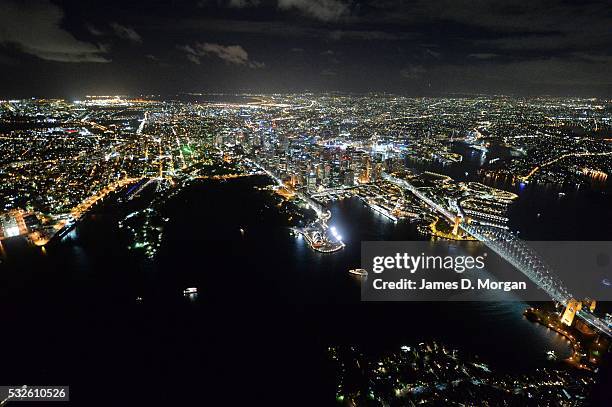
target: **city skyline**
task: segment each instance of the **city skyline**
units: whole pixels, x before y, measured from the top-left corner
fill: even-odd
[[[0,289],[4,353],[0,375],[0,407],[21,401],[64,401],[83,406],[230,405],[303,406],[510,405],[608,406],[612,377],[612,79],[612,13],[607,0],[267,0],[0,0]]]
[[[67,321],[67,333],[49,330],[63,342],[37,343],[30,352],[36,362],[24,364],[21,358],[11,358],[4,379],[29,381],[33,370],[48,382],[62,375],[77,392],[92,394],[90,376],[77,375],[83,370],[107,377],[118,365],[140,373],[136,386],[149,386],[150,380],[172,381],[173,387],[191,379],[209,390],[204,397],[187,392],[184,399],[237,399],[235,379],[217,375],[218,370],[249,371],[251,386],[246,398],[263,388],[267,394],[252,397],[274,404],[296,395],[294,386],[307,385],[299,394],[306,404],[404,405],[411,402],[475,400],[475,390],[491,403],[536,401],[580,406],[607,396],[603,390],[610,377],[609,351],[612,323],[608,236],[612,222],[610,110],[608,101],[579,98],[413,98],[385,95],[301,94],[184,95],[185,100],[91,96],[79,100],[45,99],[6,100],[0,103],[0,272],[0,303],[10,309],[9,322],[27,321],[48,308]],[[403,254],[417,254],[421,267],[408,271],[387,262]],[[123,398],[154,405],[135,390],[131,372]],[[9,342],[37,337],[37,326],[19,327]],[[384,254],[384,272],[368,261],[368,244],[374,243],[376,255]],[[90,327],[65,309],[80,309],[87,303],[86,321],[106,321]],[[68,357],[66,363],[47,362],[58,345]],[[79,351],[70,338],[84,336],[87,349]],[[111,354],[90,352],[92,342]],[[187,359],[175,356],[186,341]],[[79,352],[95,362],[82,367]],[[286,354],[302,362],[287,367]],[[538,245],[530,240],[569,240]],[[369,346],[382,333],[386,344]],[[168,336],[181,342],[179,347],[166,343]],[[159,310],[172,315],[160,322]],[[485,327],[488,335],[472,335]],[[213,365],[211,374],[198,370]],[[364,320],[374,328],[363,329]]]

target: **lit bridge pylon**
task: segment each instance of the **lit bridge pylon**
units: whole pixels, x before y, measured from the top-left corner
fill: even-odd
[[[494,227],[474,224],[463,218],[457,222],[457,215],[452,212],[406,180],[398,178],[390,174],[383,173],[384,179],[398,186],[405,188],[435,211],[445,217],[448,221],[483,243],[492,250],[524,274],[533,282],[542,289],[554,300],[566,306],[569,300],[573,298],[555,274],[525,242],[506,230]],[[583,309],[575,314],[596,329],[612,338],[612,330],[607,323],[590,312]]]
[[[524,274],[533,282],[548,294],[555,301],[566,306],[573,297],[548,265],[542,261],[538,254],[523,241],[508,231],[498,228],[467,223],[461,223],[459,227],[480,241]],[[576,315],[593,327],[612,338],[612,331],[606,322],[584,309],[576,312]]]
[[[461,223],[461,228],[484,244],[507,261],[524,274],[533,282],[546,292],[551,298],[560,303],[565,304],[573,297],[555,275],[547,264],[542,261],[536,252],[523,241],[511,233],[505,230],[493,227]]]

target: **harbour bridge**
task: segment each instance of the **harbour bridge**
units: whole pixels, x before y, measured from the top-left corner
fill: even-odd
[[[530,246],[509,231],[503,229],[466,222],[459,222],[459,228],[482,243],[509,263],[526,276],[541,289],[547,293],[557,303],[567,306],[573,297],[558,277]],[[388,174],[382,174],[385,179],[411,192],[430,207],[453,223],[457,221],[457,215],[442,206],[407,181]],[[576,315],[589,325],[607,336],[612,337],[612,330],[607,322],[596,316],[586,309],[578,310]]]

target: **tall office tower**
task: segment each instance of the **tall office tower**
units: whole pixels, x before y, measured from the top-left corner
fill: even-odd
[[[354,181],[355,175],[354,171],[350,170],[346,170],[344,173],[344,177],[343,184],[346,186],[354,186]]]

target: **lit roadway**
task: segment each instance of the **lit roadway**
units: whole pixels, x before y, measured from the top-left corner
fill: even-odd
[[[411,184],[405,180],[399,179],[390,175],[386,173],[383,173],[383,178],[391,182],[400,187],[402,187],[408,190],[431,207],[451,221],[453,224],[456,216],[449,211],[445,208],[435,202],[418,189]]]
[[[97,193],[89,197],[82,202],[70,211],[74,219],[79,219],[82,215],[84,213],[99,201],[109,194],[117,189],[138,181],[142,178],[124,178],[113,182],[109,184],[103,188]]]
[[[461,221],[460,228],[473,237],[482,242],[524,274],[548,294],[554,300],[566,306],[572,296],[552,272],[525,243],[509,232],[496,228],[472,225]],[[406,180],[399,179],[383,172],[383,177],[394,184],[407,189],[433,209],[447,218],[452,224],[455,220],[455,215],[424,194]],[[612,330],[607,323],[586,310],[582,310],[575,314],[593,327],[612,338]]]
[[[142,132],[146,123],[146,121],[148,117],[148,112],[149,111],[145,112],[144,116],[136,132],[137,135],[140,135]]]

